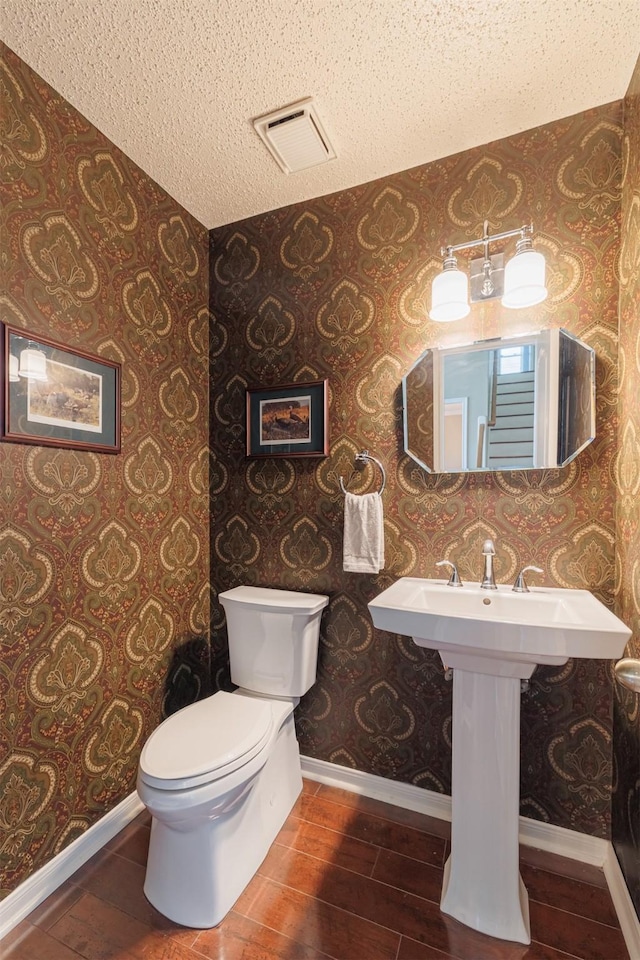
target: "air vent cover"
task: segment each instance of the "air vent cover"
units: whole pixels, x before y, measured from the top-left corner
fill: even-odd
[[[253,120],[254,127],[281,168],[286,173],[297,172],[328,161],[337,156],[329,141],[312,99],[308,98]]]

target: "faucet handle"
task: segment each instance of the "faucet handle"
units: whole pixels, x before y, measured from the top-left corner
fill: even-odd
[[[451,572],[447,586],[459,587],[463,586],[462,582],[459,577],[456,564],[447,560],[443,560],[435,563],[435,567],[447,566],[451,568]]]
[[[495,556],[496,552],[494,543],[492,539],[486,539],[483,544],[482,554],[486,556]]]
[[[525,582],[524,575],[527,571],[532,571],[540,574],[544,572],[541,568],[531,565],[526,565],[520,572],[516,578],[512,591],[521,593],[525,592],[529,592],[529,588]]]

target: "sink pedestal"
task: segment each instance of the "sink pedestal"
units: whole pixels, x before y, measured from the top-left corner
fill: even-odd
[[[538,664],[561,666],[571,657],[612,659],[620,657],[632,632],[588,591],[537,587],[523,594],[501,584],[494,591],[468,585],[454,590],[442,581],[403,577],[368,603],[375,627],[412,637],[417,646],[437,650],[445,666],[453,669],[452,800],[452,852],[446,866],[440,909],[476,930],[498,938],[530,944],[528,897],[519,874],[519,797],[520,681],[529,678]]]
[[[452,851],[445,868],[441,910],[474,929],[498,938],[530,944],[528,895],[519,874],[519,769],[520,747],[520,676],[499,676],[473,672],[456,667],[457,655],[448,653],[441,658],[453,669],[452,794]],[[530,677],[534,666],[525,664],[508,664],[509,668],[519,667],[518,672]]]

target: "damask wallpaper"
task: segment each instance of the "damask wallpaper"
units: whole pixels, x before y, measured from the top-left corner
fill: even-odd
[[[634,631],[628,650],[628,656],[640,657],[640,401],[640,195],[640,57],[624,104],[624,117],[622,215],[622,242],[620,262],[620,332],[619,351],[620,389],[618,410],[619,420],[619,449],[616,471],[618,492],[617,511],[617,613]],[[640,918],[640,697],[616,684],[614,708],[613,842],[624,871],[637,912]]]
[[[227,681],[225,623],[218,603],[212,608],[213,646],[209,647],[209,521],[214,591],[243,582],[326,592],[332,599],[323,623],[318,682],[297,711],[303,753],[442,792],[449,790],[451,691],[436,656],[400,636],[373,631],[365,603],[401,575],[434,576],[436,559],[456,559],[464,579],[480,579],[480,542],[488,535],[497,540],[497,578],[507,582],[526,561],[544,566],[543,583],[589,587],[635,627],[631,650],[638,651],[637,395],[638,385],[638,173],[640,128],[637,92],[623,104],[605,106],[473,151],[212,232],[209,277],[204,229],[11,52],[3,48],[0,179],[3,192],[1,319],[123,363],[123,447],[119,456],[0,444],[0,604],[2,752],[0,759],[0,858],[3,894],[52,857],[132,790],[141,742],[165,712]],[[427,476],[402,453],[401,377],[425,347],[553,326],[564,326],[594,346],[598,355],[598,440],[566,469],[476,476]],[[614,785],[614,839],[626,870],[637,849],[638,774],[633,759],[638,732],[638,701],[613,690],[610,664],[584,661],[537,671],[523,700],[522,813],[599,836],[608,836]],[[537,309],[508,313],[495,304],[476,306],[467,320],[445,327],[428,322],[427,311],[441,244],[476,237],[486,216],[493,232],[532,219],[549,266],[550,298]],[[245,385],[268,384],[329,377],[331,450],[329,458],[246,460],[244,454]],[[342,475],[353,492],[365,492],[379,481],[371,468],[353,472],[354,455],[364,447],[384,462],[389,477],[384,499],[387,566],[379,577],[342,573]],[[621,391],[618,403],[618,287],[623,321],[620,342]]]
[[[13,54],[2,48],[0,177],[3,199],[1,320],[122,363],[122,452],[114,455],[0,443],[0,637],[1,647],[0,860],[3,895],[68,844],[133,790],[141,744],[161,717],[170,668],[199,637],[206,655],[209,624],[208,447],[208,243],[206,230]]]
[[[497,544],[497,580],[512,582],[520,566],[532,562],[544,568],[541,584],[588,588],[611,607],[615,596],[618,285],[622,159],[622,104],[618,102],[371,183],[214,230],[210,241],[212,510],[212,580],[215,592],[243,582],[327,593],[331,601],[323,620],[318,682],[301,703],[296,716],[303,754],[441,792],[450,790],[451,691],[436,653],[420,650],[407,638],[373,630],[366,601],[401,575],[436,577],[436,560],[456,560],[463,580],[481,580],[481,541],[491,536]],[[562,325],[597,351],[597,440],[565,469],[473,475],[428,475],[402,452],[401,379],[424,348]],[[521,814],[601,837],[610,836],[613,695],[610,663],[575,659],[563,667],[538,669],[522,702]],[[430,284],[440,262],[440,245],[480,237],[485,217],[494,233],[532,220],[548,265],[549,298],[542,306],[510,312],[496,302],[475,305],[467,319],[447,325],[429,322]],[[246,384],[271,385],[326,377],[330,386],[330,455],[325,459],[245,459],[244,408]],[[384,496],[386,565],[380,576],[343,573],[341,475],[355,494],[374,489],[379,480],[372,467],[353,473],[354,456],[364,448],[383,462],[389,478]],[[215,660],[224,660],[225,638],[220,607],[213,604]]]

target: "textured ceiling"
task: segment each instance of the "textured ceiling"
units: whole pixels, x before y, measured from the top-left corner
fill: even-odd
[[[2,0],[1,39],[208,228],[362,183],[624,97],[640,48],[640,0]],[[338,158],[324,165],[292,175],[282,173],[252,128],[252,118],[308,96],[314,97]]]

